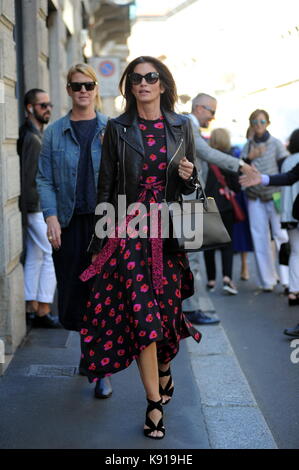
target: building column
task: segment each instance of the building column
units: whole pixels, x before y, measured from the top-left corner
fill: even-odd
[[[0,339],[4,342],[6,355],[12,355],[22,340],[26,332],[23,289],[23,271],[19,260],[22,248],[22,236],[21,217],[18,205],[18,199],[20,190],[19,175],[19,158],[16,151],[16,141],[18,137],[18,111],[15,93],[16,83],[16,60],[14,36],[15,14],[15,2],[8,0],[0,0],[0,189],[0,329]],[[0,376],[7,364],[9,356],[6,356],[6,364],[0,363]]]

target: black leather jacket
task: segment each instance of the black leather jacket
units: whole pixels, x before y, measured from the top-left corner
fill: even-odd
[[[104,137],[97,196],[97,204],[104,202],[110,202],[116,207],[117,195],[126,195],[127,206],[137,201],[139,183],[143,165],[144,151],[141,132],[138,126],[137,114],[125,113],[116,118],[109,120]],[[182,194],[190,194],[195,190],[196,174],[197,176],[195,165],[191,181],[186,182],[178,176],[178,162],[185,156],[194,164],[195,149],[190,121],[187,117],[171,112],[162,111],[166,123],[165,128],[167,152],[167,160],[165,196],[166,201],[178,201]],[[102,245],[102,241],[94,235],[88,250],[93,253],[98,253]]]

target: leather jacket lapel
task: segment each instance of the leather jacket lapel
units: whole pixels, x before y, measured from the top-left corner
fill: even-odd
[[[141,132],[138,126],[137,115],[132,120],[128,119],[125,120],[121,119],[118,122],[122,123],[123,128],[120,132],[120,138],[123,140],[143,157],[144,157],[144,150]],[[125,117],[129,118],[129,114]]]

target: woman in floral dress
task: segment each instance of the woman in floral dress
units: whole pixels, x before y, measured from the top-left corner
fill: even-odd
[[[100,218],[96,225],[95,234],[90,247],[93,254],[93,264],[82,274],[81,279],[85,281],[94,276],[94,282],[83,318],[81,333],[81,360],[80,369],[92,382],[128,367],[136,358],[148,403],[144,432],[145,436],[159,440],[165,436],[162,406],[169,402],[173,394],[174,386],[170,371],[170,362],[178,352],[180,339],[191,336],[199,343],[201,335],[184,316],[181,304],[183,299],[193,295],[193,279],[185,253],[170,252],[167,239],[151,235],[149,217],[151,204],[178,200],[182,194],[190,194],[195,190],[196,171],[194,164],[194,146],[191,127],[187,118],[173,112],[176,96],[176,87],[172,75],[164,64],[152,57],[139,57],[128,65],[120,81],[120,88],[126,101],[125,113],[109,121],[104,138],[98,190],[98,203],[111,203],[117,211],[119,196],[126,197],[126,208],[131,207],[117,229],[126,228],[126,237],[105,237],[99,228]],[[139,227],[139,233],[129,224],[142,202],[146,210]]]

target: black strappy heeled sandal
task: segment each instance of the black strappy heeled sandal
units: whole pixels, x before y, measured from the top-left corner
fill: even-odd
[[[165,387],[162,387],[161,383],[159,386],[159,392],[161,396],[167,395],[169,398],[169,399],[163,402],[162,400],[162,405],[165,405],[169,403],[172,397],[174,391],[174,387],[170,369],[170,367],[165,371],[161,371],[159,368],[159,377],[165,377],[169,376],[170,377]]]
[[[163,416],[162,399],[156,402],[155,402],[151,400],[147,399],[148,405],[146,412],[146,416],[145,425],[149,427],[148,428],[144,430],[144,435],[149,438],[156,439],[160,439],[164,438],[165,434],[165,429],[163,425]],[[148,414],[155,409],[156,409],[161,412],[161,418],[158,423],[156,426],[153,421],[149,418]],[[160,436],[154,436],[150,435],[153,431],[158,431],[162,433],[162,435]]]

